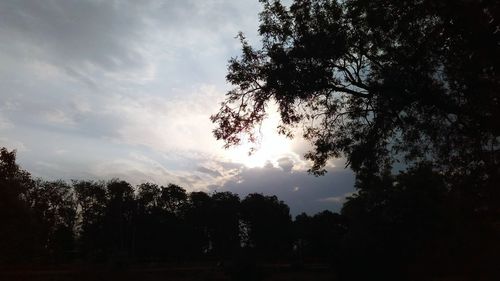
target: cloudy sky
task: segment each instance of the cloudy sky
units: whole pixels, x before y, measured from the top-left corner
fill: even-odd
[[[353,191],[352,171],[344,169],[342,160],[332,161],[327,176],[317,177],[307,174],[308,163],[301,157],[309,148],[302,139],[288,140],[274,133],[278,116],[271,114],[264,126],[259,150],[252,156],[247,155],[249,144],[227,150],[210,134],[214,127],[208,119],[217,109],[230,85],[225,82],[227,59],[239,55],[238,31],[243,31],[253,44],[258,44],[257,30],[260,5],[257,0],[186,0],[142,1],[0,0],[0,133],[0,146],[18,150],[18,162],[34,175],[48,179],[107,179],[118,177],[135,184],[148,181],[160,184],[177,183],[188,190],[231,191],[243,196],[252,192],[275,194],[289,205],[294,215],[303,211],[313,213],[325,209],[338,210],[345,196]]]

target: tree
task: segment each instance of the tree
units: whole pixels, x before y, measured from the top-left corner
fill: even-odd
[[[178,214],[182,213],[185,206],[188,198],[186,192],[186,190],[179,186],[174,184],[170,184],[166,187],[161,187],[161,193],[160,198],[161,206],[167,211],[174,214]]]
[[[87,181],[73,181],[73,185],[76,195],[76,199],[79,210],[79,237],[80,249],[82,253],[86,258],[95,259],[101,259],[105,257],[105,251],[107,247],[107,242],[105,239],[105,226],[106,204],[107,204],[105,183],[101,182]]]
[[[42,247],[40,242],[37,238],[36,233],[37,228],[28,198],[28,194],[32,191],[35,185],[30,174],[19,167],[16,162],[16,150],[10,151],[2,147],[0,150],[0,263],[22,261],[30,260]],[[32,231],[25,231],[29,229]]]
[[[72,187],[63,181],[44,181],[39,179],[35,181],[35,185],[28,198],[37,227],[31,231],[36,231],[36,234],[42,246],[42,250],[45,255],[60,261],[68,261],[74,249],[74,245],[75,239],[74,232],[76,224],[77,214],[76,203]]]
[[[0,148],[0,262],[27,262],[33,259],[40,261],[68,260],[74,249],[74,231],[76,220],[76,205],[71,187],[63,181],[45,181],[38,179],[34,180],[29,173],[21,169],[16,162],[16,151],[9,151],[5,148]]]
[[[247,228],[248,240],[249,246],[255,249],[257,253],[262,254],[268,258],[275,256],[282,256],[288,254],[291,248],[292,241],[291,224],[291,217],[289,212],[289,208],[283,201],[279,201],[276,196],[266,196],[257,193],[253,193],[246,196],[241,203],[241,207],[242,219]]]
[[[350,0],[342,1],[320,0],[295,0],[288,9],[278,1],[263,1],[263,10],[260,15],[259,33],[262,38],[262,48],[254,49],[241,33],[242,55],[229,61],[227,81],[233,85],[219,111],[210,118],[217,126],[214,132],[216,138],[224,140],[227,146],[240,143],[244,134],[255,141],[256,128],[265,118],[268,105],[275,101],[282,119],[278,131],[292,138],[295,127],[302,124],[304,137],[312,143],[313,149],[304,156],[314,162],[310,171],[321,175],[328,160],[335,157],[345,157],[349,166],[357,173],[381,174],[396,161],[404,160],[408,166],[423,161],[430,161],[445,174],[454,187],[477,199],[476,207],[496,213],[499,193],[495,187],[499,178],[500,146],[500,87],[498,69],[500,58],[498,23],[499,5],[494,1],[425,1]]]
[[[240,199],[237,194],[229,192],[214,192],[211,197],[212,205],[210,209],[209,228],[209,232],[212,252],[217,256],[225,258],[233,256],[236,253],[240,246]]]
[[[138,186],[138,191],[136,199],[137,205],[137,216],[135,224],[135,241],[134,246],[136,255],[141,258],[150,258],[159,256],[159,250],[162,240],[162,218],[163,212],[159,205],[161,190],[158,185],[150,183],[143,183]]]
[[[194,255],[201,256],[207,253],[210,247],[210,228],[212,216],[211,214],[213,206],[212,198],[205,192],[200,191],[198,192],[191,192],[189,195],[189,205],[187,209],[185,218],[187,226],[189,226],[188,237],[186,238],[189,242],[188,249]]]
[[[336,261],[340,260],[339,251],[341,239],[342,239],[346,231],[347,227],[342,216],[338,214],[327,211],[323,211],[311,217],[304,213],[297,216],[294,222],[294,227],[296,239],[296,249],[301,257],[306,257],[321,258],[330,261]]]
[[[161,193],[161,189],[156,184],[148,183],[143,183],[138,186],[137,201],[139,212],[144,213],[150,213],[153,209],[158,208]]]
[[[112,254],[118,255],[119,259],[123,255],[128,255],[131,253],[133,244],[133,236],[135,231],[134,227],[136,211],[136,205],[133,187],[127,182],[115,179],[107,182],[106,191],[105,220],[105,237],[109,251]]]
[[[463,201],[457,193],[450,189],[443,174],[433,170],[432,165],[422,163],[393,176],[389,171],[379,176],[357,180],[358,192],[347,199],[342,208],[342,216],[346,219],[348,227],[341,245],[341,257],[338,268],[343,280],[364,280],[376,276],[382,280],[407,280],[410,275],[412,280],[429,279],[434,276],[448,276],[453,275],[468,279],[489,280],[498,279],[498,272],[491,262],[499,259],[498,226],[485,223],[485,219],[472,214],[468,208],[464,208]]]

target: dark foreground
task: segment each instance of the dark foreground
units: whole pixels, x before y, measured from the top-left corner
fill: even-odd
[[[0,280],[10,280],[29,281],[33,280],[42,281],[49,281],[69,280],[73,281],[88,280],[122,280],[147,281],[166,280],[170,281],[213,280],[293,280],[336,280],[334,272],[328,265],[322,264],[309,264],[299,267],[293,266],[289,264],[260,264],[255,266],[249,267],[230,265],[223,265],[215,263],[201,263],[199,264],[149,264],[130,266],[69,266],[47,267],[20,267],[2,268],[0,271]]]

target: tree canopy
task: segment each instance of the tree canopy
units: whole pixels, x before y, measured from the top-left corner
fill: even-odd
[[[253,193],[242,198],[231,192],[189,192],[174,184],[163,186],[146,182],[135,187],[125,181],[115,179],[107,181],[74,180],[70,183],[35,179],[15,163],[16,152],[0,148],[0,266],[36,263],[60,265],[64,263],[109,263],[122,267],[131,262],[208,262],[223,259],[229,263],[221,263],[223,270],[235,280],[258,279],[260,272],[256,262],[283,261],[293,262],[296,272],[304,263],[321,261],[330,263],[341,280],[407,280],[404,276],[425,280],[441,276],[466,276],[466,280],[495,280],[500,250],[498,223],[490,217],[471,212],[470,205],[464,205],[468,198],[459,192],[452,192],[445,174],[436,171],[430,163],[421,163],[395,176],[388,171],[379,175],[359,174],[356,183],[358,192],[347,198],[339,215],[325,211],[312,216],[301,214],[292,220],[288,206],[276,197]]]
[[[241,55],[230,59],[226,78],[234,87],[227,95],[219,111],[210,118],[217,126],[214,132],[216,138],[224,140],[227,146],[239,144],[245,134],[250,140],[255,140],[256,129],[266,117],[269,104],[276,103],[281,117],[279,132],[291,137],[298,126],[303,128],[303,136],[312,143],[312,150],[304,156],[313,162],[310,172],[324,174],[327,161],[332,158],[345,157],[349,166],[357,173],[379,174],[393,165],[397,161],[404,161],[409,167],[423,161],[429,162],[454,181],[482,187],[475,195],[484,199],[491,193],[498,174],[500,126],[500,110],[498,67],[500,61],[498,3],[494,1],[449,1],[411,0],[407,1],[367,0],[296,0],[288,7],[278,1],[263,1],[259,30],[263,45],[258,48],[251,46],[243,34],[238,34],[243,48]]]

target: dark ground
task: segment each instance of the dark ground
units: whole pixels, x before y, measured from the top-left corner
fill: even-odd
[[[170,281],[213,280],[270,280],[274,281],[283,280],[297,281],[302,280],[335,280],[335,275],[332,269],[328,265],[322,264],[308,264],[304,265],[299,268],[286,264],[260,264],[250,268],[232,265],[221,265],[213,262],[211,263],[187,264],[148,264],[129,266],[120,266],[116,265],[112,266],[95,265],[75,266],[77,265],[65,266],[40,267],[34,266],[20,266],[0,269],[0,280],[7,280],[29,281],[33,280],[42,281],[56,281],[69,280],[73,281],[94,280],[120,280],[147,281],[166,280]]]

